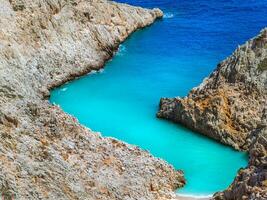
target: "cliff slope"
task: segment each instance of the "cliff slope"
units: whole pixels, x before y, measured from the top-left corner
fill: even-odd
[[[241,169],[233,182],[225,191],[216,193],[214,196],[214,200],[236,200],[243,199],[248,200],[246,199],[255,200],[267,200],[267,129],[266,127],[259,130],[257,134],[259,134],[257,138],[251,146],[249,153],[250,158],[248,167],[244,169]]]
[[[102,67],[105,61],[111,57],[118,46],[127,36],[137,29],[149,25],[157,18],[162,16],[162,12],[158,9],[150,10],[115,3],[103,0],[0,0],[0,124],[0,194],[7,199],[107,199],[156,199],[171,198],[173,189],[183,186],[184,182],[182,173],[175,170],[163,161],[152,157],[150,154],[135,147],[110,138],[104,138],[79,124],[76,119],[66,114],[56,106],[50,105],[47,99],[49,95],[49,89],[81,75]]]
[[[266,165],[267,155],[266,151],[267,147],[266,127],[267,103],[267,29],[263,29],[259,35],[238,48],[230,57],[220,63],[215,70],[199,87],[192,89],[188,96],[183,98],[162,98],[160,104],[160,109],[157,116],[171,120],[175,122],[180,123],[207,136],[240,150],[245,150],[250,152],[250,160],[248,168],[240,171],[233,184],[223,193],[217,193],[216,199],[267,199],[267,187],[266,183],[267,175]]]
[[[252,140],[254,130],[261,125],[266,105],[267,89],[267,29],[262,31],[260,35],[245,44],[237,49],[234,54],[218,65],[216,70],[198,87],[193,89],[186,98],[175,98],[171,99],[165,98],[161,99],[160,108],[158,116],[182,123],[189,127],[198,131],[225,144],[230,145],[237,149],[242,149],[247,150]]]

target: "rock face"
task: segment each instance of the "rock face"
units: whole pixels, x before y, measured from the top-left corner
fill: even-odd
[[[216,69],[199,87],[192,89],[188,96],[183,98],[162,98],[160,102],[160,109],[157,115],[159,117],[165,118],[184,125],[205,135],[233,147],[238,150],[245,150],[249,151],[250,159],[249,167],[241,170],[233,183],[225,192],[216,194],[216,199],[267,199],[267,164],[267,155],[266,151],[267,147],[266,127],[267,123],[266,119],[267,111],[267,29],[263,29],[259,35],[240,47],[228,58],[219,64]]]
[[[249,166],[245,169],[241,169],[238,174],[233,183],[224,191],[220,193],[216,193],[214,196],[214,200],[232,200],[247,199],[256,200],[254,199],[261,200],[267,200],[267,149],[266,151],[267,145],[267,129],[263,128],[258,132],[258,136],[255,142],[251,147],[249,153],[250,157]]]
[[[186,98],[175,98],[171,99],[165,98],[161,99],[160,106],[160,110],[157,116],[172,120],[176,122],[182,123],[188,127],[198,131],[225,144],[230,145],[237,149],[247,150],[252,142],[253,136],[253,131],[262,125],[262,118],[266,109],[267,89],[267,28],[261,34],[240,47],[227,59],[219,64],[214,72],[198,87],[193,89]]]
[[[104,138],[79,124],[76,119],[66,114],[59,108],[50,104],[47,99],[49,95],[49,89],[76,77],[101,68],[106,60],[110,58],[120,43],[132,32],[153,23],[155,19],[163,15],[159,9],[149,10],[102,0],[0,0],[0,124],[0,195],[7,199],[109,199],[170,199],[173,195],[173,190],[184,185],[183,174],[161,160],[154,158],[148,153],[135,147],[110,138]]]

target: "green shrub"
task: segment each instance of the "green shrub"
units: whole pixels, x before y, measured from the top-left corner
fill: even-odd
[[[258,70],[262,71],[267,70],[267,58],[264,59],[260,62],[258,66]]]

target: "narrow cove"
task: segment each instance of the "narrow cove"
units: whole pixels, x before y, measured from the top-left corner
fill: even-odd
[[[140,6],[162,6],[166,14],[164,19],[146,29],[136,32],[122,45],[113,60],[107,63],[104,71],[88,75],[58,88],[52,91],[50,101],[61,106],[67,112],[78,118],[81,123],[95,131],[99,131],[105,136],[113,137],[138,146],[151,152],[154,156],[159,157],[174,165],[176,169],[183,169],[187,182],[185,187],[177,192],[181,194],[200,195],[209,195],[228,186],[232,181],[240,167],[247,166],[247,154],[238,152],[180,126],[155,118],[160,97],[183,96],[187,94],[190,89],[198,85],[212,70],[219,60],[230,54],[237,44],[242,42],[256,33],[261,25],[260,21],[252,26],[242,34],[232,34],[237,28],[234,19],[228,15],[220,15],[220,19],[215,17],[210,21],[204,21],[207,16],[215,16],[223,10],[225,5],[220,9],[204,12],[202,6],[208,1],[200,1],[194,5],[186,2],[177,4],[168,3],[169,1],[156,5],[147,0]],[[225,31],[221,24],[229,23]],[[239,28],[243,29],[240,21]]]

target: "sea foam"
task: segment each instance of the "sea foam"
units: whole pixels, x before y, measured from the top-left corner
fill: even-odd
[[[163,17],[165,19],[169,19],[174,17],[175,15],[172,13],[165,13]]]
[[[119,45],[119,48],[116,54],[116,55],[121,56],[123,56],[127,51],[126,47],[123,45]]]
[[[195,199],[193,198],[202,199],[208,199],[212,197],[214,195],[210,194],[212,195],[198,195],[184,194],[178,194],[180,193],[176,194],[181,197],[191,198]]]

